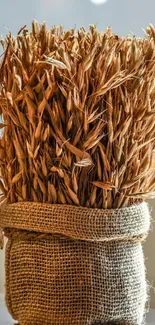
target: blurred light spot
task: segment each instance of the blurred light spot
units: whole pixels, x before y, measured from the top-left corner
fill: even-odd
[[[107,0],[91,0],[91,2],[97,5],[103,4],[107,2]]]

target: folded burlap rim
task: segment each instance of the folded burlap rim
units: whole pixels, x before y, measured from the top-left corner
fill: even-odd
[[[150,218],[148,206],[145,202],[135,204],[130,206],[117,209],[98,209],[67,205],[32,202],[21,202],[10,204],[6,204],[6,201],[3,201],[0,206],[0,226],[2,229],[9,228],[16,230],[22,230],[44,234],[60,234],[75,239],[91,241],[99,241],[122,240],[142,241],[148,232],[150,224]]]

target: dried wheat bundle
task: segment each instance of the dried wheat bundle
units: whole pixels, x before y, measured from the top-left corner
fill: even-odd
[[[129,37],[121,38],[111,32],[109,27],[103,35],[97,31],[96,27],[90,26],[89,32],[82,28],[77,32],[73,29],[65,32],[62,27],[47,29],[45,23],[41,26],[34,20],[30,33],[26,27],[20,30],[16,38],[10,34],[1,42],[4,48],[4,55],[1,63],[0,78],[0,107],[4,122],[0,125],[4,130],[0,143],[1,189],[10,202],[23,201],[34,201],[75,205],[98,208],[112,208],[125,206],[148,197],[155,186],[155,30],[151,24],[147,29],[147,36],[143,39]]]

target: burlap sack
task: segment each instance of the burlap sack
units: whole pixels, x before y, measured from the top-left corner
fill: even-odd
[[[2,229],[0,227],[0,249],[3,249],[4,243],[4,238]]]
[[[118,324],[141,325],[143,320],[146,300],[146,287],[144,261],[141,241],[147,233],[149,228],[149,212],[146,204],[142,203],[126,208],[111,210],[90,209],[81,207],[24,202],[3,206],[0,212],[0,224],[5,230],[8,240],[6,251],[6,301],[9,310],[14,319],[18,320],[20,325],[77,325],[98,324],[98,320],[102,324]]]

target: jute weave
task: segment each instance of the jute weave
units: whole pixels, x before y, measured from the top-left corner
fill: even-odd
[[[146,203],[142,203],[126,208],[111,210],[90,209],[81,207],[26,202],[9,205],[2,205],[0,212],[0,226],[4,229],[8,239],[6,251],[6,300],[9,311],[15,320],[19,321],[20,325],[71,325],[112,324],[142,325],[147,295],[144,261],[141,242],[149,230],[149,213]]]

